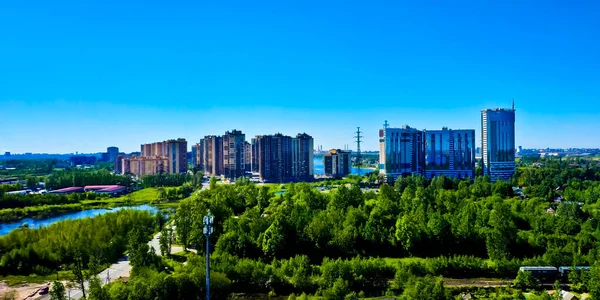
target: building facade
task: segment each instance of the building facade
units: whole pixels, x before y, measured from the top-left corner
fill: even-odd
[[[422,174],[424,162],[423,132],[405,125],[401,128],[389,128],[381,129],[379,133],[380,151],[380,173],[385,177],[388,182],[394,181],[401,176],[408,176],[414,174]]]
[[[447,177],[458,178],[475,178],[475,130],[455,130],[444,128],[441,130],[426,130],[423,132],[424,138],[424,151],[425,157],[424,174],[426,178],[431,179],[434,177],[443,175]]]
[[[313,137],[305,133],[301,133],[296,136],[292,141],[292,177],[297,180],[307,181],[314,180],[314,142]]]
[[[161,157],[157,156],[153,157],[143,157],[139,156],[123,157],[119,157],[121,169],[121,174],[131,174],[141,178],[146,175],[153,175],[157,174],[168,173],[168,168],[169,162],[167,157]]]
[[[323,156],[324,168],[324,172],[326,176],[337,177],[345,176],[350,174],[351,166],[350,152],[337,149],[332,149],[327,153]]]
[[[264,182],[284,182],[292,180],[292,137],[280,134],[276,134],[274,135],[265,135],[256,137],[258,152],[257,151],[258,171],[260,180]]]
[[[200,163],[205,174],[209,176],[221,176],[223,173],[223,138],[220,136],[206,136],[201,140],[200,144],[202,148],[201,153]]]
[[[244,168],[245,172],[251,172],[252,156],[252,148],[250,143],[248,142],[244,142]]]
[[[251,172],[256,173],[258,173],[258,141],[256,137],[251,139]]]
[[[507,182],[513,175],[516,169],[515,156],[515,112],[514,104],[512,109],[489,109],[483,110],[481,114],[482,134],[482,149],[483,171],[484,175],[489,175],[491,180],[494,182],[500,179]]]
[[[168,164],[169,164],[167,169],[169,173],[186,173],[188,169],[187,152],[187,142],[184,138],[180,138],[175,140],[169,140],[165,142],[167,154],[165,155],[168,159]]]
[[[245,162],[244,158],[245,148],[245,136],[240,130],[234,130],[226,132],[222,139],[223,159],[223,175],[230,180],[235,180],[236,178],[245,176]]]
[[[119,149],[120,148],[112,146],[114,147],[108,147],[107,150],[107,158],[109,162],[114,162],[119,154]]]

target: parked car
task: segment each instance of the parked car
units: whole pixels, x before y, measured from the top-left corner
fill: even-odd
[[[46,286],[46,287],[41,288],[39,292],[40,295],[48,294],[49,290],[49,287]]]

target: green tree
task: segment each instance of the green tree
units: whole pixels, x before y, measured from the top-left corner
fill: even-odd
[[[600,262],[596,262],[589,272],[588,283],[588,287],[591,295],[593,299],[600,299]]]
[[[516,278],[513,283],[516,288],[523,290],[530,288],[536,287],[538,284],[537,280],[532,276],[531,272],[525,271],[519,271]]]
[[[74,259],[74,263],[70,266],[71,271],[74,275],[75,281],[78,285],[79,288],[82,292],[83,298],[86,298],[85,282],[87,278],[84,272],[84,268],[83,259],[81,252],[77,249],[75,255]]]
[[[262,249],[265,254],[270,256],[274,256],[283,246],[284,241],[285,237],[284,237],[282,228],[278,220],[272,223],[270,227],[265,231],[263,238]]]
[[[35,176],[27,176],[26,179],[26,186],[31,189],[34,189],[38,187],[38,178]]]
[[[172,238],[171,233],[171,229],[167,226],[165,226],[161,232],[161,234],[159,238],[160,250],[162,255],[164,256],[166,255],[170,255],[171,249],[171,240]]]
[[[193,222],[193,218],[192,214],[193,210],[193,206],[192,199],[187,199],[180,202],[174,221],[176,226],[177,236],[179,240],[183,245],[186,251],[189,246],[192,230]]]
[[[88,299],[93,300],[110,300],[110,297],[106,289],[103,289],[101,283],[101,279],[97,276],[93,276],[89,281],[89,295]]]
[[[49,293],[50,295],[51,300],[65,300],[67,299],[66,295],[66,291],[64,285],[60,282],[59,281],[55,281],[52,286]]]
[[[147,244],[148,240],[147,236],[143,232],[137,228],[134,228],[130,233],[127,248],[129,255],[130,264],[134,267],[146,267],[151,265],[153,257],[152,258],[153,253],[151,253],[149,245]]]

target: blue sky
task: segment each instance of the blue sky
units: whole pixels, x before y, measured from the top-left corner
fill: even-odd
[[[598,1],[409,1],[300,1],[4,1],[0,3],[0,151],[65,153],[102,151],[113,144],[125,151],[138,151],[141,143],[184,137],[190,144],[209,134],[221,134],[227,129],[239,128],[249,136],[280,132],[291,135],[304,131],[315,137],[315,144],[328,148],[352,144],[353,129],[361,125],[365,138],[363,149],[377,149],[377,131],[386,119],[395,128],[405,124],[420,128],[474,128],[480,134],[480,110],[486,108],[509,107],[514,97],[517,110],[517,144],[526,147],[600,147],[600,5]]]

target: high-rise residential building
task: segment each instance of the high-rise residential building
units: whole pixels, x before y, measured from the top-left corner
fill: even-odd
[[[482,145],[483,175],[489,175],[492,181],[502,180],[507,181],[512,177],[515,172],[516,167],[515,158],[515,110],[514,106],[510,109],[489,109],[483,110],[481,114],[482,122]]]
[[[168,156],[166,146],[167,148],[167,142],[153,142],[155,143],[143,144],[141,146],[141,156],[145,157],[164,156]]]
[[[118,155],[115,160],[114,163],[114,173],[117,174],[123,174],[123,155]]]
[[[152,157],[132,156],[128,157],[118,156],[119,165],[115,164],[115,170],[118,166],[122,167],[119,173],[124,174],[130,174],[142,177],[146,175],[150,175],[161,174],[167,172],[168,162],[169,164],[168,158],[163,156],[164,157],[156,156]]]
[[[230,180],[235,180],[236,178],[245,176],[245,163],[244,159],[245,147],[245,136],[240,130],[234,130],[226,132],[222,139],[223,143],[222,147],[223,149],[223,175]]]
[[[244,168],[245,172],[251,172],[252,154],[252,148],[250,143],[248,142],[244,142]]]
[[[323,157],[324,167],[324,171],[325,175],[334,177],[343,176],[350,174],[351,165],[350,152],[337,149],[333,149],[326,153]]]
[[[200,170],[204,170],[203,151],[204,149],[203,144],[204,140],[202,139],[201,138],[200,142],[192,146],[192,165],[195,169]]]
[[[258,171],[258,143],[257,138],[252,138],[251,141],[251,172],[253,172],[257,173]]]
[[[384,128],[379,131],[380,153],[380,174],[384,175],[387,181],[390,182],[401,176],[406,176],[414,174],[422,174],[424,162],[423,145],[423,132],[405,125],[401,128]]]
[[[424,151],[425,157],[424,174],[426,178],[430,179],[434,177],[442,175],[459,179],[466,178],[474,178],[475,174],[475,130],[455,130],[444,128],[441,130],[427,130],[423,131],[424,139]]]
[[[223,175],[223,138],[220,136],[206,136],[201,140],[200,144],[202,148],[201,153],[200,163],[205,174],[211,176],[218,176]]]
[[[180,138],[176,140],[169,140],[165,142],[166,146],[166,155],[165,155],[168,159],[168,167],[169,173],[186,173],[188,168],[187,157],[187,142],[184,138]]]
[[[292,141],[292,177],[299,180],[314,180],[314,142],[313,137],[305,133],[301,133],[296,136]]]
[[[292,137],[280,134],[273,135],[256,136],[258,171],[260,180],[266,182],[284,182],[292,180]]]
[[[107,148],[107,158],[109,162],[115,162],[116,158],[119,154],[119,148],[117,147],[112,146]]]

